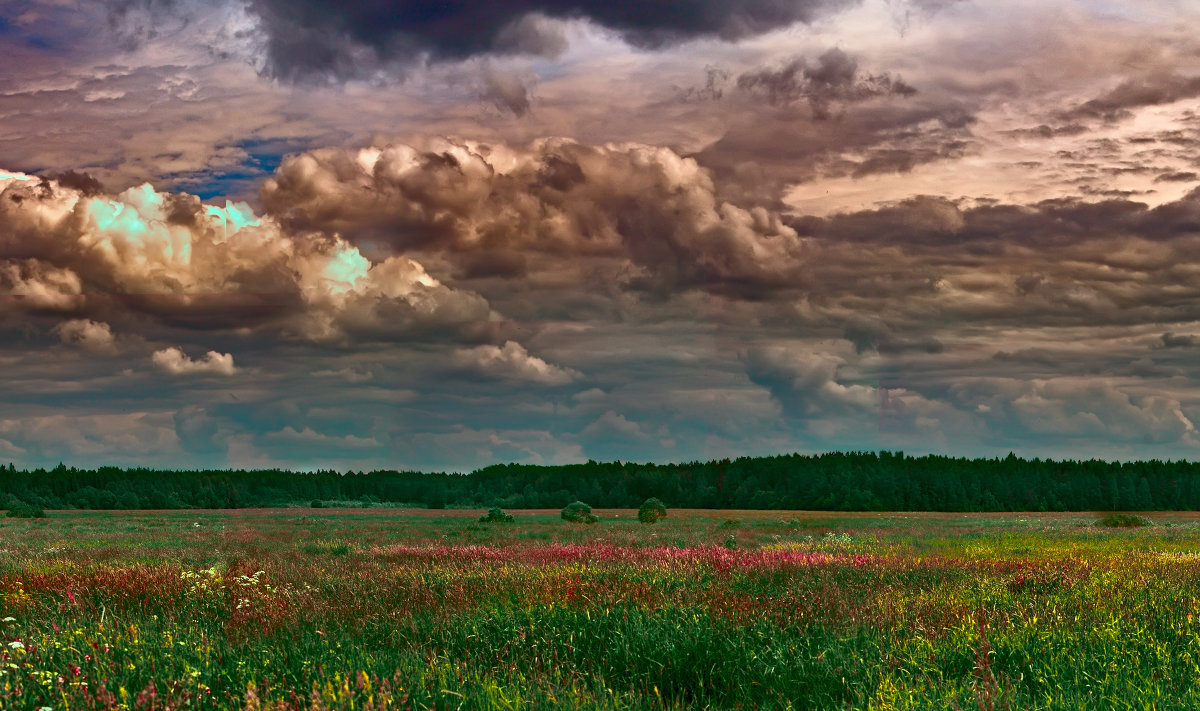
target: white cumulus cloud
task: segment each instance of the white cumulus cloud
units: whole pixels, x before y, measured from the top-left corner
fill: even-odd
[[[192,360],[180,348],[170,347],[155,352],[152,357],[152,362],[160,371],[173,375],[206,374],[214,374],[230,376],[235,373],[234,360],[232,354],[222,354],[215,351],[209,351],[203,359]]]
[[[483,377],[524,381],[550,385],[562,385],[571,382],[579,375],[576,371],[549,363],[542,359],[529,353],[523,345],[513,341],[506,341],[504,346],[484,345],[468,349],[460,349],[454,352],[453,361],[461,369]]]

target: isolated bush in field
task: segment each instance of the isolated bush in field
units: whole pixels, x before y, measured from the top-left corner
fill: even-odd
[[[584,502],[576,501],[563,508],[561,514],[562,519],[570,522],[591,524],[596,523],[599,519],[593,514],[590,506]]]
[[[667,517],[667,509],[664,503],[660,499],[652,497],[646,500],[640,507],[638,513],[638,518],[642,523],[655,524],[659,519]]]
[[[507,513],[502,509],[498,507],[491,507],[486,515],[480,517],[479,521],[486,523],[509,523],[515,520],[513,516]]]
[[[32,506],[25,504],[17,504],[10,509],[6,515],[7,517],[26,518],[45,518],[46,514],[42,508]]]
[[[727,519],[719,526],[722,528],[737,528],[741,526],[740,520],[734,519]]]
[[[726,548],[732,550],[736,549],[738,547],[738,543],[735,534],[730,533],[724,541],[722,545]]]
[[[311,501],[310,506],[312,508],[323,508],[324,506],[323,501],[315,499]]]
[[[1116,513],[1107,513],[1099,521],[1100,525],[1107,527],[1140,527],[1150,525],[1151,522],[1146,518],[1132,514]]]

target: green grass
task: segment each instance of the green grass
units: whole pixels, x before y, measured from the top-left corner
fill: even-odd
[[[1192,515],[1151,514],[1153,527],[1107,528],[1092,514],[935,515],[673,510],[653,527],[638,523],[636,511],[600,511],[597,526],[564,523],[556,511],[520,512],[511,526],[479,523],[480,511],[303,508],[271,511],[51,512],[48,519],[0,519],[0,642],[0,709],[454,708],[721,709],[967,709],[1200,708],[1200,522]]]

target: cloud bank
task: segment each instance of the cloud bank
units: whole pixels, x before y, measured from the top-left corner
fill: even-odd
[[[357,77],[391,66],[403,68],[422,60],[459,60],[475,56],[521,54],[553,57],[564,51],[566,43],[561,21],[585,20],[613,32],[635,47],[660,48],[699,38],[719,38],[730,42],[812,19],[851,4],[845,0],[675,0],[663,3],[646,3],[635,0],[600,1],[514,0],[486,3],[432,4],[418,1],[386,2],[375,0],[350,4],[320,0],[297,2],[277,0],[252,0],[248,7],[260,20],[266,39],[266,70],[271,76],[288,79]]]

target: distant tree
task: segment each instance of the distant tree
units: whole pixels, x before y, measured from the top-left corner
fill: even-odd
[[[479,521],[485,523],[510,523],[515,520],[513,516],[505,512],[502,508],[496,507],[491,507],[486,515],[480,517]]]
[[[42,508],[33,506],[26,504],[18,504],[10,509],[6,515],[7,517],[24,518],[45,518],[46,514]]]
[[[561,519],[575,523],[584,523],[591,524],[596,523],[599,519],[593,514],[590,505],[580,501],[575,501],[562,509],[561,514]]]
[[[659,519],[667,517],[667,508],[663,502],[657,498],[651,497],[642,503],[638,512],[638,519],[643,523],[651,524],[656,523]]]

